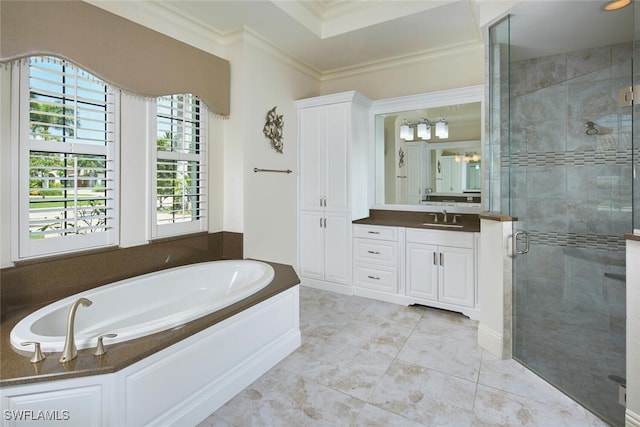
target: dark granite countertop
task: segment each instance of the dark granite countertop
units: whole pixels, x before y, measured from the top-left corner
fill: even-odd
[[[106,345],[107,353],[99,357],[93,355],[94,348],[79,350],[77,358],[63,365],[58,361],[60,353],[44,353],[47,357],[44,361],[34,364],[28,362],[32,352],[18,352],[10,344],[10,331],[19,320],[42,306],[40,305],[19,310],[6,317],[0,325],[0,353],[1,357],[0,374],[0,387],[94,375],[113,373],[126,367],[228,318],[300,283],[299,279],[293,268],[288,265],[266,262],[274,267],[275,275],[271,283],[257,293],[218,311],[174,328],[136,339],[119,343]]]
[[[369,217],[353,221],[353,224],[363,224],[400,227],[427,229],[462,232],[480,232],[480,220],[478,214],[463,214],[448,212],[448,224],[452,224],[453,215],[460,215],[457,224],[463,226],[458,228],[452,227],[444,227],[436,225],[428,225],[433,222],[433,214],[437,213],[441,225],[442,221],[442,211],[427,212],[405,211],[381,210],[371,210]]]

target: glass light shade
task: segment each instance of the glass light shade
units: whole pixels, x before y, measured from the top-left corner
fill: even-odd
[[[463,159],[464,163],[469,163],[471,159],[469,156],[465,155]]]
[[[400,126],[400,138],[404,139],[405,140],[412,140],[413,138],[413,132],[411,128],[408,124],[404,124]]]
[[[425,123],[419,123],[417,126],[417,131],[418,137],[424,140],[429,140],[431,137],[431,126]]]
[[[448,125],[446,121],[438,121],[436,124],[436,128],[435,133],[438,138],[448,138]]]
[[[461,161],[462,160],[460,155],[456,155],[454,159],[456,161],[454,162],[460,163]]]
[[[472,157],[472,159],[475,163],[476,162],[480,159],[479,158],[478,154],[474,153]]]

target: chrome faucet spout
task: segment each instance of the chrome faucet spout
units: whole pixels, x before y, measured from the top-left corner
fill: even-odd
[[[68,315],[65,342],[61,357],[59,360],[62,364],[69,361],[77,357],[77,350],[74,335],[74,327],[75,315],[78,308],[81,305],[86,307],[91,305],[93,302],[85,298],[80,298],[72,304]]]

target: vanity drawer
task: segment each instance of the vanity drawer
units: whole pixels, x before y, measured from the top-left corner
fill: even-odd
[[[397,242],[366,239],[359,238],[354,240],[354,257],[356,262],[360,262],[378,264],[382,264],[392,266],[397,266],[398,252],[398,246]]]
[[[372,239],[380,240],[397,241],[397,227],[379,226],[363,224],[355,224],[354,227],[354,237]]]
[[[356,264],[354,274],[354,285],[358,287],[394,293],[397,293],[398,289],[398,276],[397,269],[393,267],[375,266]]]
[[[448,246],[468,248],[474,248],[474,233],[468,232],[418,229],[412,228],[408,228],[406,232],[406,241],[410,243],[418,243],[442,246]]]

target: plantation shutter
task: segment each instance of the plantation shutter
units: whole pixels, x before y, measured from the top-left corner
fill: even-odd
[[[191,94],[181,94],[161,97],[157,98],[156,133],[156,220],[157,236],[203,230],[206,215],[206,133],[204,115],[199,98]]]
[[[21,170],[27,169],[28,173],[21,173],[21,202],[25,205],[21,212],[21,229],[28,228],[28,232],[21,232],[20,256],[33,256],[115,244],[116,211],[115,206],[115,152],[116,148],[115,119],[115,92],[98,79],[72,64],[58,58],[30,58],[28,65],[23,65],[21,111],[29,113],[23,115],[21,126],[22,140],[20,155]]]

